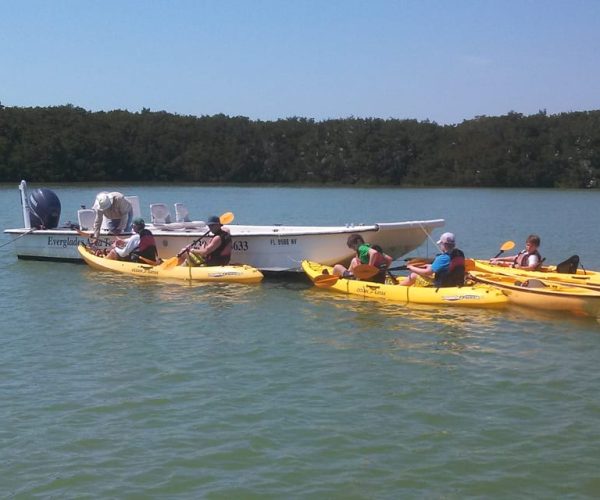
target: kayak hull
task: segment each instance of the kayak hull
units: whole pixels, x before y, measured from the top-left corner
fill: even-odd
[[[474,259],[466,259],[467,268],[480,272],[524,278],[531,278],[545,280],[590,288],[600,290],[600,272],[587,270],[578,269],[576,274],[558,273],[555,266],[544,266],[538,271],[531,271],[496,265],[491,264],[487,261]]]
[[[97,256],[90,252],[84,245],[79,245],[78,250],[82,258],[90,267],[103,271],[108,271],[148,278],[160,279],[181,280],[191,282],[225,282],[248,283],[259,283],[263,278],[263,274],[255,268],[245,265],[237,265],[202,267],[175,266],[168,268],[163,265],[155,266],[136,262],[112,260]]]
[[[405,303],[444,305],[471,307],[504,307],[508,302],[506,295],[496,288],[479,284],[472,286],[438,288],[432,287],[404,286],[388,283],[384,284],[348,279],[341,279],[325,289],[340,293],[368,298],[374,298],[382,300]],[[314,282],[317,277],[326,274],[331,274],[333,268],[306,260],[302,262],[302,267],[307,276]]]
[[[471,276],[476,280],[482,283],[498,287],[507,295],[510,302],[520,306],[538,309],[571,313],[575,315],[597,317],[600,313],[600,291],[544,280],[486,273],[477,271],[470,271]]]

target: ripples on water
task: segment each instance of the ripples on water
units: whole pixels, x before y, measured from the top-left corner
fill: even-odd
[[[2,497],[111,498],[462,498],[466,497],[575,498],[596,497],[600,491],[598,367],[600,328],[596,322],[512,308],[505,311],[398,305],[337,296],[298,280],[269,280],[260,285],[159,283],[95,272],[82,265],[19,262],[6,253],[0,255],[2,328],[0,358],[0,448]]]

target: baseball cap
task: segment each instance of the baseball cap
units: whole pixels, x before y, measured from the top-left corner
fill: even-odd
[[[210,216],[207,221],[207,225],[221,225],[221,222],[219,217],[214,215],[212,216]]]
[[[439,245],[443,243],[451,245],[455,245],[455,236],[453,233],[448,232],[444,233],[443,233],[437,243]]]
[[[112,203],[108,193],[106,192],[102,192],[97,195],[95,203],[93,208],[102,210],[106,210],[110,207]]]

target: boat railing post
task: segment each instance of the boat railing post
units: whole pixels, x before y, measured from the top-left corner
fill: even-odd
[[[31,229],[30,214],[30,210],[29,205],[27,199],[27,185],[25,180],[22,180],[19,186],[19,190],[21,191],[21,201],[23,214],[24,224],[24,228]]]

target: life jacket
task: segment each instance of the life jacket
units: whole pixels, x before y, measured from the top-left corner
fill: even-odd
[[[537,250],[533,252],[527,252],[526,250],[522,250],[522,251],[518,253],[514,260],[513,267],[517,264],[521,267],[527,267],[529,260],[530,256],[535,255],[538,257],[538,264],[536,268],[540,266],[543,260],[540,254]]]
[[[139,244],[135,250],[131,252],[131,260],[139,260],[140,255],[146,259],[154,261],[158,261],[158,253],[154,237],[150,231],[146,229],[143,229],[139,232],[140,240]]]
[[[226,265],[229,263],[231,255],[231,246],[232,240],[230,232],[219,230],[213,234],[216,236],[220,236],[221,241],[218,247],[212,252],[206,256],[205,260],[207,265]]]
[[[385,261],[383,258],[383,252],[382,248],[378,245],[373,245],[366,243],[359,246],[357,253],[358,258],[361,264],[369,264],[370,259],[369,255],[368,250],[372,248],[378,252],[382,257],[375,260],[375,267],[379,267],[380,272],[368,281],[380,283],[385,283],[386,273],[386,268]],[[362,248],[362,252],[360,251]]]
[[[436,287],[447,287],[460,286],[464,285],[465,277],[465,254],[459,249],[455,248],[448,254],[450,257],[450,263],[447,270],[436,273],[434,281]]]

